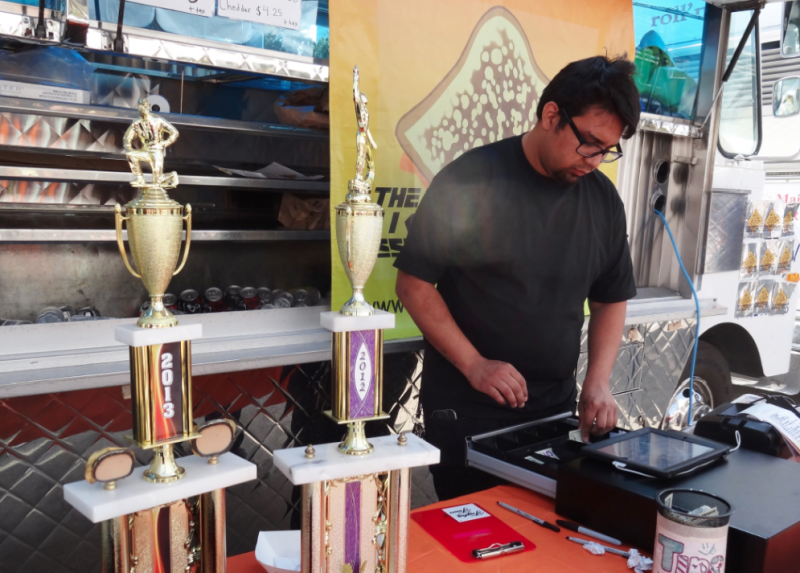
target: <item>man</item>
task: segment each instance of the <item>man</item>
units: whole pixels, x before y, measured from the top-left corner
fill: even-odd
[[[624,207],[613,184],[597,168],[602,161],[611,162],[621,157],[620,140],[634,134],[639,118],[639,98],[632,76],[636,67],[626,60],[595,57],[568,64],[546,87],[537,106],[537,123],[530,132],[472,150],[444,168],[433,180],[413,219],[405,245],[395,264],[398,269],[396,294],[426,338],[421,396],[428,440],[442,450],[442,464],[431,468],[439,498],[446,499],[488,487],[497,482],[490,475],[465,467],[465,437],[575,409],[577,391],[574,374],[579,353],[586,298],[590,307],[588,370],[578,405],[582,438],[605,433],[617,423],[617,405],[609,390],[610,374],[618,352],[628,300],[636,294],[627,240]]]

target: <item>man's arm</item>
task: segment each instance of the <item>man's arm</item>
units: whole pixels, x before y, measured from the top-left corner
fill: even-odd
[[[591,315],[588,330],[588,366],[587,375],[582,387],[578,408],[582,439],[588,443],[590,433],[600,435],[609,431],[616,426],[618,418],[618,407],[610,391],[610,376],[619,350],[626,311],[627,301],[616,303],[602,303],[589,301]]]
[[[486,359],[482,357],[456,324],[446,304],[434,285],[405,272],[398,270],[396,293],[405,308],[428,341],[449,361],[463,373],[473,388],[488,395],[501,404],[508,404],[513,407],[522,407],[528,399],[527,387],[523,378],[513,366],[507,363]]]
[[[162,145],[165,147],[172,145],[177,139],[179,135],[178,130],[168,122],[162,119],[162,128],[168,135],[166,140],[162,141]]]
[[[133,150],[132,143],[136,135],[135,131],[134,124],[131,124],[127,129],[123,137],[123,146],[124,150],[129,152]]]

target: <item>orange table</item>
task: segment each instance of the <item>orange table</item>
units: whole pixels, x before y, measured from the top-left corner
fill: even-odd
[[[505,573],[587,573],[630,573],[625,558],[610,554],[595,556],[576,544],[567,540],[566,535],[583,536],[563,529],[560,534],[541,527],[526,519],[497,506],[497,501],[502,501],[553,524],[558,517],[554,512],[554,500],[531,491],[513,486],[502,486],[455,499],[426,506],[424,510],[441,507],[447,507],[469,503],[476,503],[494,514],[536,545],[536,550],[524,554],[503,556],[472,564],[462,563],[427,534],[415,521],[410,520],[408,571],[416,573],[460,573],[464,572]],[[265,573],[264,569],[256,562],[254,552],[230,558],[228,562],[228,573]]]

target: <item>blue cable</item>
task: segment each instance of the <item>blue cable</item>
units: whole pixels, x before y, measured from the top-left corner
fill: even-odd
[[[670,228],[663,214],[659,211],[654,209],[654,211],[662,221],[670,239],[680,267],[692,291],[695,302],[697,319],[696,320],[696,326],[690,374],[690,386],[689,409],[687,425],[691,424],[693,413],[694,381],[694,376],[699,338],[700,322],[700,313],[699,298],[692,280],[685,268],[681,258],[675,241]]]

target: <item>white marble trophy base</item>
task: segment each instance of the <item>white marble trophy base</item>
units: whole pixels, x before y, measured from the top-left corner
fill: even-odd
[[[396,435],[385,436],[368,440],[374,447],[373,453],[363,456],[353,456],[340,453],[337,449],[338,443],[315,445],[315,456],[312,460],[305,457],[305,448],[301,447],[281,450],[274,452],[274,462],[277,467],[295,485],[302,485],[322,481],[428,465],[438,464],[440,459],[440,451],[436,448],[413,434],[407,434],[407,445],[400,446]]]
[[[168,484],[156,484],[145,481],[142,477],[142,472],[147,468],[137,467],[132,475],[127,478],[117,481],[116,490],[106,490],[100,481],[90,485],[86,480],[64,485],[64,497],[67,502],[94,523],[137,512],[252,480],[257,478],[256,465],[228,452],[220,456],[217,464],[209,464],[205,458],[195,457],[184,457],[176,460],[178,464],[186,470],[184,478]]]
[[[135,324],[128,324],[115,327],[115,339],[120,342],[132,347],[138,347],[177,342],[202,338],[202,324],[180,324],[176,326],[167,328],[144,328],[140,327]]]
[[[389,312],[376,309],[374,315],[366,316],[348,316],[340,314],[338,311],[325,312],[320,314],[320,323],[322,327],[332,332],[342,332],[372,330],[382,330],[393,329],[395,326],[395,315]]]

